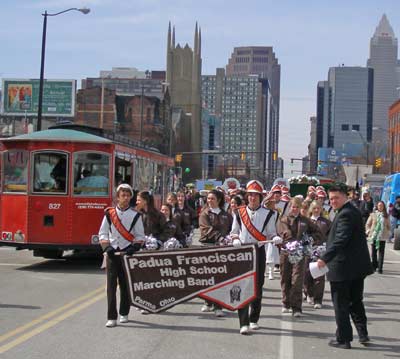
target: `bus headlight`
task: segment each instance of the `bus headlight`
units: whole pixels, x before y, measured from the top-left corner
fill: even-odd
[[[17,230],[14,235],[14,241],[19,242],[23,242],[25,241],[25,237],[22,231],[21,230]]]

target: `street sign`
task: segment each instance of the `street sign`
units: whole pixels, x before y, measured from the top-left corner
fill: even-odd
[[[3,79],[3,88],[2,106],[4,114],[15,116],[36,116],[38,111],[39,84],[39,80],[35,79]],[[75,114],[75,104],[76,80],[45,80],[43,91],[43,116],[54,116],[73,117]]]

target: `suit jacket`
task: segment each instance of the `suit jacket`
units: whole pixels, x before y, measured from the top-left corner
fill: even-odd
[[[337,213],[334,220],[328,237],[327,246],[327,250],[321,259],[327,263],[329,270],[327,274],[327,279],[334,282],[339,281],[353,280],[363,278],[373,273],[373,268],[371,262],[367,244],[365,232],[360,211],[348,201]]]

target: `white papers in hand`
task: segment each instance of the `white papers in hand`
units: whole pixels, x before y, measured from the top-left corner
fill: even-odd
[[[311,262],[309,265],[309,267],[311,275],[314,279],[317,278],[318,278],[324,275],[328,272],[328,268],[325,264],[325,266],[321,268],[319,268],[317,262]]]

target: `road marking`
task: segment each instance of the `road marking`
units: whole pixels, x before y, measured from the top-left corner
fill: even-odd
[[[281,332],[280,341],[279,358],[282,359],[293,359],[293,334],[292,329],[293,331],[293,324],[292,320],[284,320],[286,319],[290,319],[291,315],[289,316],[282,316],[281,321]]]
[[[0,263],[0,266],[24,266],[31,265],[30,263]]]
[[[48,319],[73,306],[82,301],[86,300],[91,297],[105,290],[103,286],[82,296],[70,302],[65,305],[46,314],[34,320],[7,333],[0,336],[0,343],[3,342],[9,338],[18,334]]]
[[[1,354],[24,342],[28,340],[34,336],[41,333],[46,330],[56,325],[62,321],[75,314],[105,297],[106,293],[102,293],[94,297],[67,311],[59,316],[54,318],[30,331],[24,334],[10,342],[0,347],[0,354]]]

